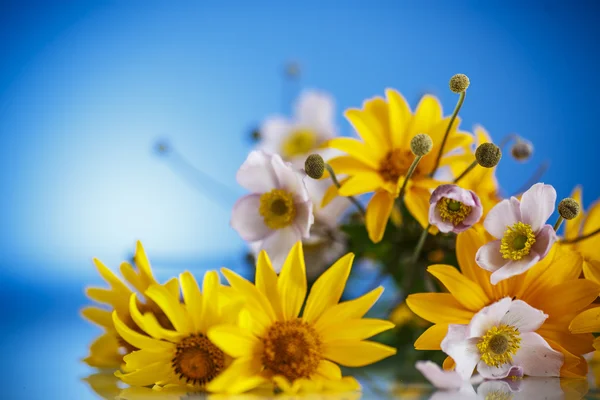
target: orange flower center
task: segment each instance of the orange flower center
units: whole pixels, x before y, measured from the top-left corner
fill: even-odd
[[[387,154],[380,164],[379,173],[385,181],[396,183],[400,177],[406,175],[415,157],[410,150],[394,149]],[[419,175],[419,167],[418,165],[412,176]]]
[[[225,359],[224,353],[218,348],[203,334],[193,334],[185,338],[177,345],[176,355],[172,360],[172,367],[181,380],[195,384],[204,385],[213,379],[224,369]]]

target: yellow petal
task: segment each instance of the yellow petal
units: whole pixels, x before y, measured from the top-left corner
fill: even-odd
[[[344,366],[351,367],[360,367],[371,364],[392,355],[396,354],[396,349],[379,343],[367,341],[360,341],[346,340],[328,344],[324,346],[323,357]]]
[[[376,170],[353,157],[349,156],[340,156],[331,159],[327,162],[332,168],[337,175],[355,175],[368,172],[375,172]]]
[[[125,362],[129,371],[132,371],[137,369],[141,369],[153,363],[162,362],[167,364],[171,364],[170,360],[175,355],[175,351],[160,351],[160,352],[149,350],[139,350],[128,354],[123,357],[123,361]]]
[[[429,328],[416,340],[414,345],[416,350],[441,350],[441,342],[447,334],[448,328],[448,324],[434,324]]]
[[[247,309],[251,312],[253,321],[254,323],[259,325],[264,328],[270,326],[276,319],[274,311],[270,303],[264,294],[259,291],[254,285],[238,275],[234,272],[223,267],[221,271],[231,285],[247,302]]]
[[[477,284],[485,293],[488,299],[494,299],[494,292],[490,280],[490,273],[477,265],[475,258],[478,249],[488,242],[485,232],[482,228],[474,227],[457,235],[456,248],[456,254],[459,266],[464,276]]]
[[[372,192],[382,187],[384,182],[379,173],[375,172],[364,172],[353,176],[341,186],[338,192],[340,196],[353,196]]]
[[[122,262],[120,266],[120,271],[123,276],[127,282],[133,286],[139,293],[144,293],[148,286],[148,282],[140,276],[138,274],[135,270],[132,265],[126,262]]]
[[[340,303],[326,310],[319,319],[315,322],[315,329],[320,332],[324,331],[328,327],[332,325],[339,324],[351,319],[358,319],[363,317],[379,298],[383,292],[384,288],[383,287],[379,287],[356,299]]]
[[[256,265],[256,286],[258,290],[264,294],[271,304],[278,320],[283,320],[283,314],[281,301],[277,287],[277,282],[278,278],[276,273],[273,268],[267,253],[264,250],[259,253]]]
[[[345,288],[346,282],[350,273],[354,257],[354,253],[348,253],[337,261],[326,271],[318,278],[311,289],[303,315],[304,319],[309,322],[314,322],[322,315],[324,311],[338,303]]]
[[[120,294],[115,292],[111,290],[100,288],[91,287],[86,289],[86,295],[91,299],[97,302],[110,305],[114,308],[122,308],[125,303],[129,297],[129,293],[125,294]]]
[[[144,368],[128,373],[124,374],[119,371],[115,372],[115,376],[119,377],[124,383],[135,386],[149,386],[161,381],[171,373],[171,365],[161,361],[148,365]]]
[[[447,265],[434,265],[427,268],[427,271],[438,279],[454,297],[462,305],[469,310],[477,312],[487,305],[487,296],[479,286],[474,282],[468,279],[455,268]]]
[[[82,316],[92,322],[101,326],[108,328],[113,328],[112,314],[111,311],[106,310],[95,307],[85,307],[81,312]]]
[[[475,313],[467,310],[449,293],[419,293],[408,296],[406,302],[410,309],[416,314],[422,318],[431,322],[436,323],[468,324]]]
[[[403,96],[394,89],[386,89],[386,95],[389,105],[389,119],[391,140],[394,148],[405,148],[408,144],[410,139],[407,135],[406,132],[411,116],[411,110]]]
[[[210,327],[218,323],[219,321],[219,289],[220,285],[219,276],[216,271],[209,271],[205,273],[203,282],[202,305],[202,319],[200,322],[200,331],[205,332]]]
[[[120,336],[127,342],[139,349],[145,349],[168,350],[173,348],[173,344],[163,341],[154,339],[134,331],[123,323],[119,318],[116,312],[113,312],[113,321],[115,328]]]
[[[366,146],[370,148],[373,153],[380,157],[385,155],[389,149],[389,144],[385,135],[385,132],[381,122],[377,120],[374,115],[366,111],[357,109],[347,109],[344,114],[359,135],[364,141]],[[383,122],[387,124],[387,120]]]
[[[234,325],[217,325],[209,329],[207,335],[212,342],[223,351],[232,357],[236,358],[240,357],[249,356],[259,351],[262,347],[261,343],[251,332]]]
[[[558,330],[557,327],[553,327],[551,323],[545,323],[541,328],[536,331],[539,334],[546,340],[551,340],[559,344],[568,351],[574,354],[586,354],[594,351],[593,344],[594,337],[591,333],[572,334],[562,325]]]
[[[118,368],[122,362],[122,356],[120,353],[120,345],[118,336],[116,332],[112,331],[103,334],[96,339],[90,346],[90,355],[83,360],[85,362],[91,367],[102,368]]]
[[[332,326],[322,333],[322,339],[325,344],[338,341],[353,340],[358,341],[369,338],[377,334],[393,328],[395,325],[389,321],[377,319],[356,319],[347,321],[342,325]]]
[[[600,307],[595,307],[584,311],[574,318],[569,327],[570,331],[574,333],[600,332]]]
[[[317,370],[317,373],[324,377],[324,378],[334,380],[342,378],[341,371],[340,367],[338,365],[327,360],[320,360]]]
[[[377,243],[382,240],[388,220],[392,210],[394,202],[394,197],[385,190],[378,190],[372,197],[367,207],[366,211],[365,222],[367,231],[372,242]]]
[[[134,261],[137,267],[139,268],[141,276],[143,277],[147,285],[157,283],[153,276],[151,266],[141,241],[137,241],[136,245],[136,249],[134,257]]]
[[[411,214],[419,223],[424,228],[429,225],[429,202],[431,195],[428,190],[415,186],[407,190],[404,199],[405,205]]]
[[[416,109],[415,113],[410,122],[407,131],[408,141],[418,133],[430,133],[430,131],[442,118],[442,108],[437,98],[430,95],[424,95],[420,101]]]
[[[585,278],[590,280],[600,285],[600,261],[584,260],[582,266],[582,267]]]
[[[137,300],[136,295],[134,292],[130,297],[129,309],[131,317],[135,323],[139,327],[150,336],[157,339],[164,339],[174,343],[176,343],[187,334],[163,328],[153,314],[149,312],[142,315],[137,306]]]
[[[297,318],[306,297],[307,287],[306,273],[302,242],[297,242],[290,251],[282,267],[278,281],[278,289],[282,304],[283,317],[287,320]]]
[[[392,143],[390,132],[390,120],[389,116],[388,105],[385,99],[381,97],[373,97],[373,98],[366,100],[363,104],[364,111],[368,113],[374,117],[378,122],[382,130],[383,138],[385,145],[391,149]]]
[[[197,282],[194,276],[188,271],[181,274],[179,279],[181,286],[183,297],[189,316],[192,320],[195,331],[199,331],[202,326],[202,296]]]
[[[531,306],[542,310],[549,315],[547,322],[551,322],[555,318],[559,318],[563,315],[585,308],[595,300],[600,292],[600,286],[588,280],[579,279],[577,280],[564,282],[554,287],[539,291],[537,295],[528,299],[528,302]],[[560,293],[559,297],[556,293]]]
[[[179,282],[177,278],[174,277],[170,279],[163,285],[165,287],[172,297],[179,298],[180,298],[180,293]]]
[[[192,333],[192,321],[188,316],[186,311],[180,302],[178,298],[173,297],[166,288],[160,285],[151,285],[145,292],[146,296],[156,303],[170,320],[176,330],[183,333]]]
[[[93,261],[99,273],[102,277],[111,287],[115,291],[128,296],[131,292],[129,288],[108,268],[98,259],[94,257]]]
[[[267,381],[261,374],[262,365],[259,358],[255,357],[244,357],[236,360],[224,371],[209,383],[206,388],[211,392],[234,394],[244,392],[257,387]]]
[[[338,190],[337,186],[332,184],[325,192],[322,200],[320,206],[322,208],[326,207],[330,202],[338,196]],[[342,185],[346,183],[350,178],[347,177],[339,181],[340,185]]]
[[[600,253],[598,250],[600,247],[600,233],[576,243],[578,249],[587,259],[600,262]],[[597,200],[587,211],[581,234],[584,235],[596,231],[600,226],[600,200]]]
[[[357,139],[346,137],[338,137],[330,140],[324,145],[328,147],[337,149],[346,153],[366,165],[374,169],[379,169],[379,157],[369,148],[363,143]]]
[[[581,212],[574,218],[570,220],[565,220],[565,228],[564,233],[565,239],[573,239],[579,236],[582,226],[582,222],[584,218],[584,214],[585,213]],[[572,192],[571,197],[581,206],[583,206],[582,194],[582,190],[581,186],[577,186]]]

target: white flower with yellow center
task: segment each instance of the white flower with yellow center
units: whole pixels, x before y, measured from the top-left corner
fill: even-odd
[[[507,297],[482,309],[473,317],[468,325],[450,324],[446,335],[441,344],[441,349],[455,361],[457,374],[464,380],[470,379],[476,366],[481,376],[487,379],[505,379],[512,371],[519,370],[523,375],[545,377],[559,376],[564,357],[560,352],[553,350],[545,340],[534,331],[540,328],[548,316],[524,302]]]
[[[290,162],[297,168],[302,168],[307,155],[317,152],[317,148],[326,141],[336,136],[335,119],[335,106],[333,98],[326,93],[312,90],[308,90],[301,93],[295,105],[294,116],[290,119],[279,116],[268,118],[260,127],[261,142],[258,148],[270,153],[280,154],[283,159]]]
[[[485,229],[498,240],[492,241],[481,247],[476,254],[476,262],[481,268],[493,272],[490,278],[491,283],[495,284],[516,275],[522,274],[546,256],[558,238],[552,226],[545,223],[555,210],[556,192],[552,186],[541,183],[537,183],[523,194],[521,201],[514,197],[501,201],[489,212],[484,222]]]
[[[279,155],[273,155],[260,151],[252,151],[237,173],[237,182],[252,193],[237,200],[232,212],[231,225],[240,235],[243,239],[249,242],[260,242],[257,246],[261,250],[265,250],[272,256],[273,264],[280,267],[292,246],[298,241],[309,236],[310,229],[314,221],[313,208],[306,186],[303,181],[304,175],[299,171],[294,169],[290,163],[285,163]]]

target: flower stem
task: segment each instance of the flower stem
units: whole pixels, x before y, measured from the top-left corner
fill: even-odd
[[[562,216],[559,216],[559,217],[554,226],[554,230],[557,231],[560,227],[564,219]]]
[[[597,229],[584,235],[574,238],[575,239],[563,240],[560,242],[564,243],[571,244],[579,242],[587,239],[600,233],[600,228]]]
[[[332,180],[335,186],[339,189],[340,189],[341,185],[337,178],[335,173],[333,169],[329,164],[325,163],[325,167],[329,173]],[[366,212],[364,208],[356,198],[352,196],[346,196],[357,208],[362,215],[365,216]]]
[[[427,224],[429,225],[425,228],[420,237],[414,252],[411,259],[411,264],[413,264],[414,265],[417,261],[419,257],[423,247],[426,239],[428,235],[428,232],[431,226],[431,224]]]
[[[449,133],[454,122],[458,114],[458,113],[462,106],[466,95],[466,91],[462,91],[459,96],[459,99],[455,107],[455,108],[445,132],[436,160],[435,164],[430,176],[434,175],[438,168],[442,157]]]
[[[457,183],[473,169],[478,165],[478,161],[476,160],[472,162],[472,164],[467,167],[454,181],[454,183]]]
[[[409,168],[406,175],[405,179],[399,193],[398,199],[400,202],[403,198],[406,190],[407,184],[412,175],[423,156],[416,156]]]

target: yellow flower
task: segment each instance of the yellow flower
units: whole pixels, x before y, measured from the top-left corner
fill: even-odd
[[[449,265],[432,265],[427,270],[442,283],[449,293],[424,293],[410,295],[406,301],[413,312],[434,324],[414,343],[417,350],[439,350],[441,342],[447,333],[449,324],[468,324],[472,317],[483,308],[503,298],[508,297],[521,300],[533,307],[542,311],[549,316],[541,328],[535,331],[545,339],[552,348],[564,354],[564,362],[561,371],[561,377],[581,377],[586,375],[587,365],[582,355],[592,351],[592,334],[572,334],[567,327],[576,314],[590,305],[598,295],[600,286],[590,281],[578,278],[581,273],[582,259],[568,249],[555,246],[548,256],[525,273],[505,280],[495,285],[490,284],[490,272],[479,267],[475,262],[475,254],[480,247],[490,240],[482,228],[475,227],[458,235],[456,250],[460,271]],[[445,367],[452,366],[452,359],[447,359]]]
[[[559,244],[570,247],[579,253],[583,258],[583,273],[586,278],[600,284],[600,233],[591,237],[572,244]],[[564,235],[566,240],[570,240],[594,231],[600,228],[600,200],[598,200],[585,212],[581,212],[578,216],[571,220],[565,220],[565,231]],[[582,199],[582,191],[580,187],[574,189],[571,197],[581,205],[583,204]]]
[[[130,316],[129,307],[129,300],[133,292],[131,286],[142,295],[151,284],[157,284],[152,272],[151,267],[141,242],[137,241],[134,259],[137,269],[130,264],[125,262],[121,264],[120,269],[122,275],[129,286],[119,278],[98,259],[93,260],[102,278],[110,285],[109,289],[92,287],[87,289],[86,293],[89,298],[99,303],[105,304],[109,308],[94,306],[87,307],[82,310],[82,316],[105,329],[105,332],[92,343],[89,356],[83,360],[90,366],[101,368],[118,368],[124,355],[136,349],[123,340],[115,330],[111,315],[114,310],[119,316],[131,329],[140,330]],[[164,314],[152,301],[146,299],[139,307],[145,312],[153,313],[164,328],[172,328],[171,324]],[[173,293],[179,293],[178,284],[175,278],[164,284],[165,289]]]
[[[395,353],[396,349],[364,339],[394,327],[389,321],[362,318],[380,296],[384,288],[378,288],[359,298],[338,304],[350,272],[354,255],[350,253],[344,256],[318,278],[308,296],[303,315],[299,315],[305,301],[307,289],[306,271],[302,246],[300,242],[292,248],[278,276],[273,269],[267,254],[263,251],[259,254],[256,269],[256,286],[227,269],[221,269],[232,287],[245,299],[247,310],[240,315],[240,326],[230,325],[215,327],[209,330],[208,337],[220,348],[235,359],[228,369],[208,385],[208,389],[217,392],[238,393],[252,389],[262,384],[272,382],[284,392],[293,393],[300,391],[355,390],[360,387],[352,377],[342,378],[339,366],[359,367],[378,361]]]
[[[162,386],[175,385],[201,390],[224,370],[231,361],[206,335],[207,330],[216,325],[236,323],[242,303],[237,301],[229,301],[221,294],[219,276],[215,270],[205,273],[202,294],[197,283],[191,273],[185,272],[179,276],[184,304],[180,302],[179,290],[175,293],[160,285],[152,284],[144,294],[157,305],[171,322],[173,329],[165,329],[157,320],[152,313],[144,313],[139,310],[136,294],[131,295],[129,303],[130,313],[133,320],[146,334],[142,334],[126,325],[119,317],[117,312],[113,312],[113,319],[116,330],[122,338],[137,349],[123,358],[125,374],[117,371],[116,375],[129,385],[138,386],[158,385]]]
[[[441,105],[435,96],[426,95],[422,98],[414,114],[403,97],[396,90],[388,89],[386,92],[387,100],[377,97],[365,101],[362,109],[348,109],[345,115],[362,139],[362,141],[353,138],[343,137],[332,139],[325,145],[345,152],[349,155],[332,159],[329,163],[337,173],[348,175],[339,190],[339,195],[349,196],[375,192],[367,207],[366,224],[370,239],[375,243],[381,240],[395,200],[404,181],[407,172],[415,157],[410,148],[410,141],[416,134],[425,133],[431,137],[433,144],[432,151],[421,160],[408,183],[404,201],[409,211],[423,227],[428,226],[428,217],[430,190],[435,188],[441,183],[429,176],[433,171],[444,135],[451,117],[443,117]],[[467,146],[472,140],[472,135],[458,131],[460,119],[456,118],[450,131],[444,150],[444,155],[459,148]],[[439,166],[447,166],[447,159],[443,157]]]
[[[502,200],[499,191],[499,186],[495,175],[496,171],[496,167],[490,168],[477,167],[472,170],[460,180],[459,185],[462,188],[474,191],[478,196],[483,206],[483,214],[478,223],[482,224],[489,211]],[[458,176],[475,160],[474,149],[466,148],[466,152],[470,155],[467,159],[464,155],[447,156],[447,161],[453,176]],[[482,126],[476,125],[474,129],[476,140],[475,148],[484,143],[492,142],[490,135]]]

